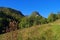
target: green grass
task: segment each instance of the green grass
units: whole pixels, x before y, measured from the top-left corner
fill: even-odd
[[[52,30],[51,30],[51,27],[50,27],[51,25],[50,26],[49,25],[36,26],[36,27],[34,26],[35,27],[27,28],[27,29],[23,29],[22,31],[19,32],[19,36],[21,34],[21,36],[19,38],[22,38],[22,40],[50,40],[52,38]],[[48,26],[49,26],[49,27]],[[20,39],[19,39],[20,40]]]
[[[53,39],[56,40],[60,40],[60,25],[53,25],[52,29],[53,33]]]
[[[55,21],[57,22],[47,24],[41,25],[33,26],[29,28],[25,28],[21,30],[19,30],[12,32],[8,33],[1,35],[0,36],[0,40],[8,40],[6,39],[13,40],[11,39],[15,40],[60,40],[60,24],[59,26],[60,22],[60,21]],[[12,39],[12,34],[13,32],[13,37]],[[8,36],[8,37],[7,38],[7,36]],[[15,38],[16,38],[17,39],[15,39]]]

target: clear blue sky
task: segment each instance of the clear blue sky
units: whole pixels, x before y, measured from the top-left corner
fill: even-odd
[[[47,17],[50,13],[51,12],[56,12],[60,11],[60,0],[0,0],[0,7],[7,7],[15,9],[20,11],[25,15],[29,15],[34,11],[38,11],[40,14],[41,15],[45,17]]]

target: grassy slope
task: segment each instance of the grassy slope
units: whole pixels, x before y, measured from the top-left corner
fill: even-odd
[[[24,28],[26,29],[19,30],[12,32],[1,35],[0,36],[0,40],[8,40],[6,39],[13,40],[60,40],[60,20],[56,21],[57,22],[47,24],[34,26],[29,28]],[[12,35],[13,35],[13,36],[12,37]]]

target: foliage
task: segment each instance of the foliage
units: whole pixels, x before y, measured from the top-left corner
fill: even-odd
[[[48,23],[46,18],[43,18],[39,21],[41,21],[41,24],[45,24]]]
[[[26,28],[31,26],[31,22],[30,21],[27,17],[23,17],[21,20],[21,22],[19,24],[19,28]]]
[[[56,14],[52,13],[48,16],[48,22],[52,22],[56,20],[57,18]]]
[[[10,25],[8,25],[11,19],[12,20],[16,20],[14,21],[18,22],[18,28],[26,28],[36,25],[40,25],[45,24],[50,22],[54,22],[55,20],[60,19],[60,13],[59,12],[56,14],[52,13],[47,17],[49,18],[46,18],[40,15],[39,12],[35,11],[34,10],[30,16],[25,16],[19,11],[14,9],[8,8],[0,7],[0,29],[5,27]]]
[[[46,23],[50,22],[48,23],[52,22],[56,21],[54,20],[60,19],[60,14],[60,13],[54,14],[55,13],[51,13],[48,17],[48,18],[43,17],[39,14],[40,13],[36,11],[32,12],[33,13],[29,16],[25,16],[20,12],[16,10],[9,8],[2,8],[4,7],[0,8],[0,34],[4,32],[6,27],[10,26],[9,25],[10,20],[14,20],[18,22],[19,23],[18,26],[21,30],[15,31],[18,32],[17,37],[18,35],[18,40],[60,40],[60,30],[59,32],[60,28],[60,20],[59,20],[57,24],[57,22],[53,23],[49,24],[46,24]],[[12,34],[8,33],[6,34],[2,36],[0,35],[1,40],[2,40],[5,35],[7,36],[7,34],[9,34],[10,38],[8,37],[7,39],[11,39],[12,35]],[[46,25],[43,25],[41,24],[45,24]],[[24,29],[21,28],[26,28]],[[12,33],[14,34],[15,32]],[[39,26],[36,26],[37,25]],[[31,28],[31,26],[32,26],[32,27]],[[4,30],[4,31],[3,32],[3,30]],[[15,36],[16,35],[14,35],[14,36]],[[5,39],[4,38],[4,40],[5,40]]]
[[[0,33],[2,33],[3,29],[5,31],[7,26],[8,28],[9,26],[9,24],[10,20],[14,20],[20,22],[19,20],[23,17],[25,16],[21,13],[21,12],[14,9],[2,7],[0,7]]]
[[[57,15],[57,19],[60,19],[60,12],[58,12]]]
[[[32,20],[33,25],[36,25],[41,24],[40,21],[41,18],[42,20],[42,16],[38,13],[40,12],[35,11],[31,13],[33,14],[30,15],[30,20]]]

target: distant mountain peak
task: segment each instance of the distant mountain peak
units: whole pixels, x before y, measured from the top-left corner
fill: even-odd
[[[31,16],[37,17],[35,16],[42,16],[38,13],[40,12],[35,11],[33,12],[32,12]]]
[[[35,11],[31,13],[33,14],[31,15],[40,16],[39,12]]]

